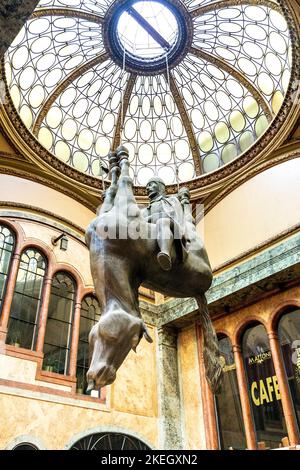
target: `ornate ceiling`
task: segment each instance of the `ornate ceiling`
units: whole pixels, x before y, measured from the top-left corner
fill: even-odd
[[[144,186],[150,177],[157,173],[169,185],[193,180],[193,187],[202,181],[216,180],[233,168],[232,162],[244,163],[255,157],[262,145],[266,146],[283,121],[277,116],[286,116],[293,101],[285,96],[291,89],[291,76],[295,67],[292,47],[293,37],[287,15],[287,7],[282,11],[281,2],[273,0],[172,0],[141,1],[119,0],[41,0],[37,8],[10,47],[5,57],[5,78],[13,104],[23,123],[30,132],[26,139],[33,135],[46,150],[39,152],[46,161],[58,169],[83,181],[79,174],[86,174],[84,182],[96,186],[99,175],[100,160],[105,166],[107,153],[121,143],[129,148],[134,183],[138,186]],[[260,145],[253,146],[260,138]]]

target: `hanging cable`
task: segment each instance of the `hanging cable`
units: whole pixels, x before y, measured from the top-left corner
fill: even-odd
[[[172,134],[174,135],[174,122],[173,124],[174,118],[173,120],[175,113],[175,101],[174,103],[174,107],[173,109],[173,104],[174,98],[173,100],[171,99],[170,111],[171,115],[170,128]],[[173,153],[174,164],[175,168],[176,181],[177,185],[177,189],[179,190],[179,171],[176,157],[175,153],[175,149],[172,153]],[[171,91],[171,87],[170,72],[168,60],[168,54],[166,54],[166,65],[167,81],[170,92],[170,96],[172,96]]]
[[[120,117],[121,121],[120,122],[120,145],[122,145],[122,138],[124,126],[124,118],[125,120],[124,111],[125,91],[125,79],[124,81],[125,76],[126,58],[126,50],[124,46],[123,51],[123,57],[122,76],[121,84],[122,88],[121,101],[120,105],[121,107]]]

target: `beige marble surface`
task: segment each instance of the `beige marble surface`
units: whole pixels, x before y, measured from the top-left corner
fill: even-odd
[[[137,353],[130,352],[117,374],[117,379],[111,388],[111,407],[116,410],[146,416],[153,417],[157,416],[157,394],[156,371],[156,337],[155,328],[147,325],[148,330],[153,340],[152,345],[143,338],[137,348]]]
[[[200,377],[197,350],[197,341],[195,328],[193,327],[180,332],[178,339],[179,369],[179,375],[181,379],[182,410],[184,445],[185,449],[206,449],[204,424],[203,417]]]

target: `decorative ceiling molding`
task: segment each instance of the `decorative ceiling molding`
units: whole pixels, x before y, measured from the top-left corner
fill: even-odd
[[[131,73],[128,79],[122,100],[119,111],[115,128],[112,144],[112,150],[114,150],[120,145],[121,141],[121,136],[126,115],[132,91],[136,82],[137,75]]]
[[[205,194],[212,194],[225,184],[236,181],[242,172],[250,169],[263,159],[269,158],[287,138],[299,116],[299,100],[295,99],[299,92],[300,74],[300,69],[298,65],[300,60],[299,26],[297,22],[298,11],[294,1],[288,0],[278,0],[288,24],[292,43],[293,64],[291,72],[291,80],[281,109],[267,130],[249,150],[228,164],[214,171],[182,184],[190,189],[193,202],[203,198]],[[4,72],[4,63],[2,60],[0,74],[4,80],[6,89],[7,101],[5,105],[1,107],[0,118],[0,126],[8,140],[18,152],[26,158],[41,171],[57,181],[61,190],[65,184],[82,194],[84,192],[92,199],[99,195],[101,183],[99,179],[80,172],[61,161],[54,155],[45,149],[25,126],[15,108],[10,96]],[[139,200],[146,200],[145,187],[135,187],[135,193]],[[177,191],[177,185],[173,184],[167,187],[168,195]],[[106,188],[109,183],[105,182]]]
[[[201,157],[199,148],[186,108],[181,93],[180,93],[173,76],[170,73],[170,89],[179,112],[188,138],[192,153],[194,163],[195,167],[196,176],[200,176],[203,172]],[[168,82],[168,76],[169,75],[165,74],[166,81]]]
[[[263,110],[269,122],[271,122],[274,116],[274,114],[271,109],[267,102],[256,87],[248,80],[246,76],[230,65],[224,60],[201,50],[193,46],[192,45],[189,52],[197,57],[207,61],[218,67],[224,71],[228,73],[240,82],[252,95],[257,101]]]
[[[201,6],[191,11],[191,16],[195,18],[210,12],[216,11],[214,10],[222,8],[227,8],[233,6],[245,6],[250,5],[267,7],[277,11],[281,12],[281,7],[277,4],[272,1],[268,0],[220,0],[211,3],[207,5]]]
[[[52,92],[48,97],[37,115],[34,123],[32,129],[32,133],[37,136],[41,125],[50,108],[56,100],[69,85],[75,80],[90,69],[104,62],[109,59],[109,55],[106,52],[90,60],[86,63],[78,67],[69,74],[65,78]]]
[[[30,18],[31,19],[39,18],[47,16],[61,16],[67,18],[78,18],[101,24],[103,23],[103,17],[82,10],[78,10],[69,8],[41,8],[35,11],[34,11]]]

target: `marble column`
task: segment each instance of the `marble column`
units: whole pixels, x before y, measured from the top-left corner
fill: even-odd
[[[269,331],[268,334],[270,344],[270,348],[277,378],[280,392],[282,405],[286,423],[287,431],[291,447],[300,443],[296,420],[294,413],[293,406],[290,398],[289,391],[289,387],[283,365],[279,342],[277,333],[274,331]]]
[[[179,382],[178,368],[177,335],[177,331],[170,327],[162,327],[158,329],[158,374],[159,396],[159,434],[160,448],[166,450],[171,449],[178,450],[182,449],[181,414]]]
[[[39,316],[39,321],[37,341],[36,348],[37,352],[43,352],[44,342],[47,322],[49,305],[51,293],[52,279],[52,275],[50,272],[45,279],[44,282],[43,299],[41,308]]]
[[[255,431],[252,418],[251,407],[249,399],[247,382],[246,379],[241,348],[239,345],[233,345],[232,347],[235,361],[237,378],[239,390],[242,411],[246,436],[247,448],[253,450],[257,448]]]
[[[74,317],[72,327],[72,336],[70,353],[70,357],[69,376],[76,376],[77,362],[78,347],[79,337],[80,324],[81,306],[81,299],[82,295],[80,289],[78,289],[77,292],[75,304]]]
[[[2,59],[4,54],[19,32],[38,4],[40,0],[1,0],[0,5],[0,60]]]

